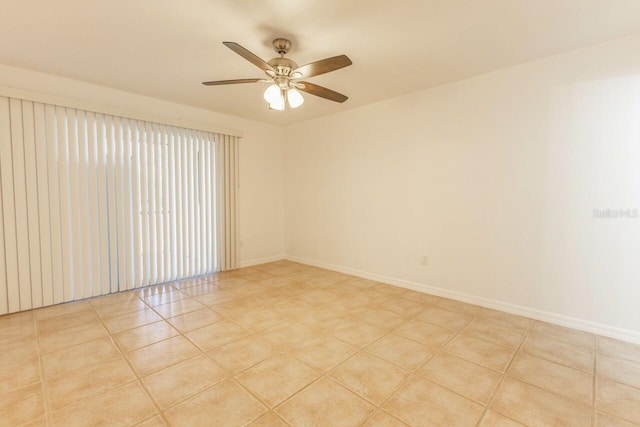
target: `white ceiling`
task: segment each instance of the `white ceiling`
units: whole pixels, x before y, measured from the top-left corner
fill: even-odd
[[[246,0],[224,1],[200,0],[4,0],[0,17],[0,63],[31,69],[221,112],[281,125],[325,115],[588,45],[640,31],[640,0]],[[289,56],[300,65],[334,55],[346,54],[353,60],[353,66],[309,80],[350,96],[346,103],[338,104],[305,94],[305,104],[297,110],[269,111],[261,96],[267,85],[261,83],[216,87],[202,87],[201,81],[240,78],[263,77],[262,72],[223,45],[221,41],[236,41],[265,60],[277,56],[270,46],[274,37],[288,37],[294,42]]]

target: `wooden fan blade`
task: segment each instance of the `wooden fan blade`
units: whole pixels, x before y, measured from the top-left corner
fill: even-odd
[[[312,83],[306,82],[298,82],[296,88],[307,93],[337,102],[342,103],[346,101],[348,97],[344,95],[324,87]]]
[[[272,66],[262,59],[245,48],[238,44],[234,42],[223,42],[223,44],[248,61],[255,65],[259,68],[266,72],[267,70],[274,71]]]
[[[265,79],[254,78],[250,79],[236,79],[230,80],[212,81],[204,82],[201,84],[209,86],[221,85],[236,84],[247,83],[262,82],[269,81]]]
[[[307,78],[323,74],[343,68],[352,64],[351,60],[345,55],[341,55],[329,58],[328,58],[310,63],[299,67],[291,73],[301,73],[303,77]]]

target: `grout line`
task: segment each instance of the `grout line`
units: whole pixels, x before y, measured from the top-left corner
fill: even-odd
[[[143,391],[150,400],[152,404],[156,409],[158,414],[166,425],[169,425],[160,407],[149,391],[145,386],[141,380],[141,378],[125,354],[117,341],[114,336],[104,323],[103,319],[99,315],[95,307],[91,305],[94,310],[98,316],[99,320],[107,332],[109,337],[119,352],[121,356],[124,360],[135,377],[135,382],[141,387]],[[146,305],[142,299],[138,295],[134,295],[139,299]],[[97,395],[98,396],[107,392],[106,391]]]
[[[44,411],[46,425],[49,426],[53,424],[52,417],[51,404],[49,394],[46,377],[44,373],[43,354],[41,349],[40,340],[40,335],[38,326],[38,322],[36,318],[35,314],[32,314],[32,319],[34,331],[36,335],[36,342],[37,346],[38,356],[39,371],[43,396]]]
[[[508,377],[508,373],[515,359],[518,355],[523,345],[529,334],[533,328],[534,322],[530,320],[527,330],[523,335],[517,348],[514,352],[502,375],[485,406],[482,414],[476,426],[480,426],[481,423],[494,400],[499,389],[504,381]]]

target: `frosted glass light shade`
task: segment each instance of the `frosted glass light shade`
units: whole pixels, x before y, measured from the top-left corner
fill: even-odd
[[[282,97],[281,91],[279,87],[275,84],[270,86],[265,90],[264,95],[264,99],[270,104],[275,104],[279,102]],[[284,103],[284,100],[282,99],[281,103]]]
[[[293,89],[289,89],[287,96],[288,100],[288,102],[291,108],[296,108],[303,104],[304,100],[304,99],[301,94],[298,90],[291,88]]]

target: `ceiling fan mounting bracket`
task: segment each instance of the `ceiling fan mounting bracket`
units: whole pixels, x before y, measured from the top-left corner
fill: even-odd
[[[281,38],[277,38],[272,41],[273,47],[276,52],[281,55],[285,55],[290,50],[291,46],[291,41],[287,39]]]

